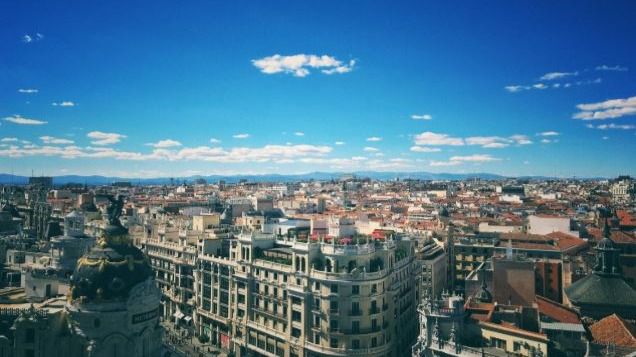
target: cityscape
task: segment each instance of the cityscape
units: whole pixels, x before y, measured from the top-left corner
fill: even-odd
[[[402,1],[293,2],[285,0],[265,1],[118,2],[25,0],[0,3],[0,149],[0,357],[343,357],[347,356],[408,357],[632,357],[636,354],[636,55],[634,50],[636,3],[626,1],[502,2],[463,3]]]

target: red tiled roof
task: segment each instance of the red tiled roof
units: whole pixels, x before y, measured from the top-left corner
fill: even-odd
[[[625,210],[617,210],[615,215],[619,218],[621,227],[622,226],[632,226],[630,227],[636,226],[636,217],[635,217],[629,212]]]
[[[619,346],[636,347],[636,327],[632,324],[624,320],[616,314],[613,314],[597,322],[590,327],[590,331],[593,337],[594,341],[605,344],[611,343]]]
[[[580,319],[577,313],[573,310],[563,305],[551,300],[541,296],[537,295],[536,298],[536,302],[540,313],[558,322],[569,323],[581,323]]]
[[[587,246],[587,242],[581,239],[571,235],[561,232],[553,232],[547,235],[547,236],[555,240],[556,244],[561,251],[578,250],[579,248],[583,248]]]

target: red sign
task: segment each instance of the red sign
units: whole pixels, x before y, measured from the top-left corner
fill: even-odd
[[[230,337],[227,335],[221,333],[220,335],[221,345],[222,348],[227,350],[230,346]]]

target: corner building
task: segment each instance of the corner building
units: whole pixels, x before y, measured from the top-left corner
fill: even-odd
[[[354,241],[302,241],[298,239],[277,239],[274,235],[252,233],[242,235],[225,243],[220,240],[205,240],[200,243],[197,269],[195,273],[195,286],[197,299],[196,322],[201,334],[206,334],[215,342],[234,351],[240,356],[401,356],[410,354],[410,348],[417,335],[414,259],[411,241],[375,241],[370,238]],[[204,252],[218,252],[213,255]]]

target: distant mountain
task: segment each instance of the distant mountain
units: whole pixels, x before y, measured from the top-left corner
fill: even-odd
[[[184,180],[191,183],[198,179],[203,179],[210,183],[215,183],[222,179],[229,183],[234,183],[244,180],[251,182],[294,182],[312,180],[325,180],[338,179],[347,174],[352,174],[358,177],[365,177],[378,180],[409,179],[432,180],[463,180],[475,178],[491,180],[505,178],[504,176],[487,173],[455,174],[447,173],[412,172],[386,172],[362,171],[353,173],[321,172],[315,172],[303,174],[275,174],[253,175],[220,175],[173,177],[174,183],[180,183]],[[71,183],[94,185],[105,185],[120,181],[128,181],[135,185],[154,185],[169,184],[172,179],[168,177],[146,178],[131,178],[104,176],[96,176],[65,175],[53,177],[53,182],[56,186]],[[28,177],[8,174],[0,174],[0,184],[24,184],[28,183]]]

